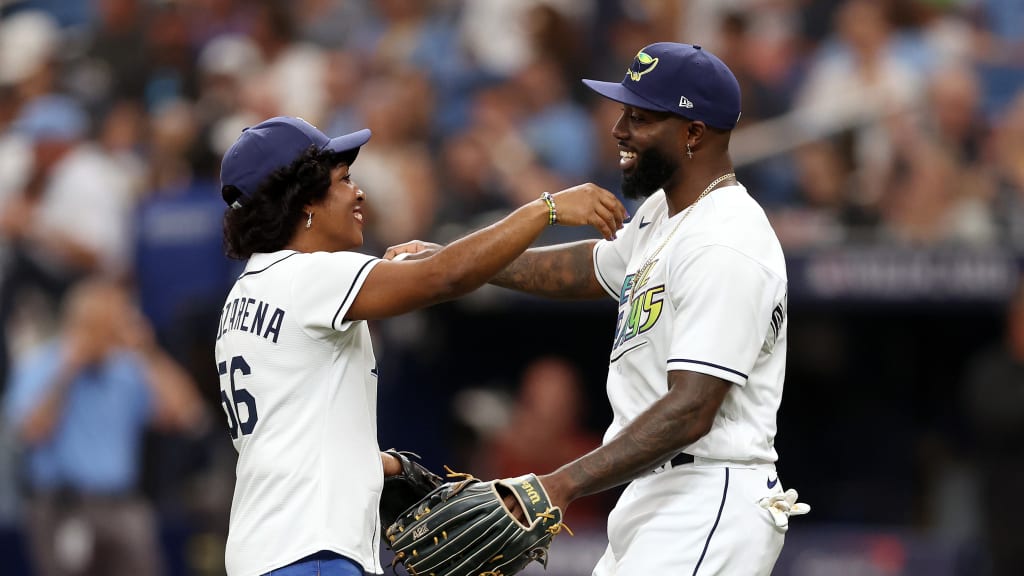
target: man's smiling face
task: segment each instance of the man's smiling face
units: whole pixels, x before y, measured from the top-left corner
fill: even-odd
[[[622,192],[625,197],[636,199],[646,198],[676,178],[680,168],[680,135],[680,123],[688,121],[675,115],[624,105],[620,116],[611,133],[618,141],[622,174]]]

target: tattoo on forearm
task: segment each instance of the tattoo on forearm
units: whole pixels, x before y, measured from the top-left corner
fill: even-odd
[[[593,241],[584,241],[567,246],[550,249],[541,248],[526,252],[493,278],[491,282],[497,285],[530,293],[554,297],[593,296],[596,283],[594,278],[592,254]]]
[[[662,400],[626,428],[611,442],[568,465],[568,471],[575,485],[581,488],[580,496],[601,491],[629,481],[652,470],[673,456],[678,447],[696,440],[700,433],[695,428],[699,420],[698,413],[703,402],[699,400],[680,405]]]

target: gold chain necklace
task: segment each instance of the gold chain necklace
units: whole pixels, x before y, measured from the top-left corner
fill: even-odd
[[[733,171],[717,178],[708,185],[692,204],[688,206],[679,220],[670,232],[656,249],[644,262],[638,270],[633,276],[629,299],[632,309],[632,305],[638,285],[646,283],[646,277],[649,273],[661,251],[665,248],[681,225],[696,205],[716,187],[724,181],[736,175]]]

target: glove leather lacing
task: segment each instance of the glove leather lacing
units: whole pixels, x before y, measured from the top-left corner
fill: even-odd
[[[559,534],[563,528],[570,536],[574,536],[573,532],[564,522],[559,522],[546,529],[548,530],[553,536]],[[554,514],[551,513],[550,507],[546,512],[537,514],[536,516],[554,520]]]
[[[447,478],[462,479],[451,488],[451,495],[457,494],[467,486],[479,479],[469,473],[456,472],[444,464]],[[545,529],[553,536],[559,534],[563,529],[571,536],[575,536],[574,532],[563,522],[558,522]],[[392,571],[397,575],[396,565],[406,557],[406,552],[398,552],[391,562]],[[542,517],[553,521],[556,515],[552,513],[553,508],[548,508],[545,512],[536,514],[537,517]],[[482,572],[477,576],[504,576],[500,569]],[[421,516],[430,512],[429,508],[425,506],[414,516],[417,521]],[[418,572],[412,567],[404,566],[411,576],[418,576]],[[504,555],[499,555],[491,560],[501,559]],[[447,533],[442,531],[442,538],[447,538]],[[418,556],[417,552],[413,549],[412,556]],[[405,531],[399,525],[399,532]],[[435,535],[434,540],[436,545],[438,540]]]

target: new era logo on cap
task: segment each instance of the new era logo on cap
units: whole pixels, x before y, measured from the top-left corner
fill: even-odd
[[[620,83],[606,82],[584,79],[586,85],[607,98],[638,108],[668,112],[721,129],[730,130],[735,127],[740,113],[740,89],[735,76],[720,59],[696,45],[663,42],[646,46],[637,54]]]

